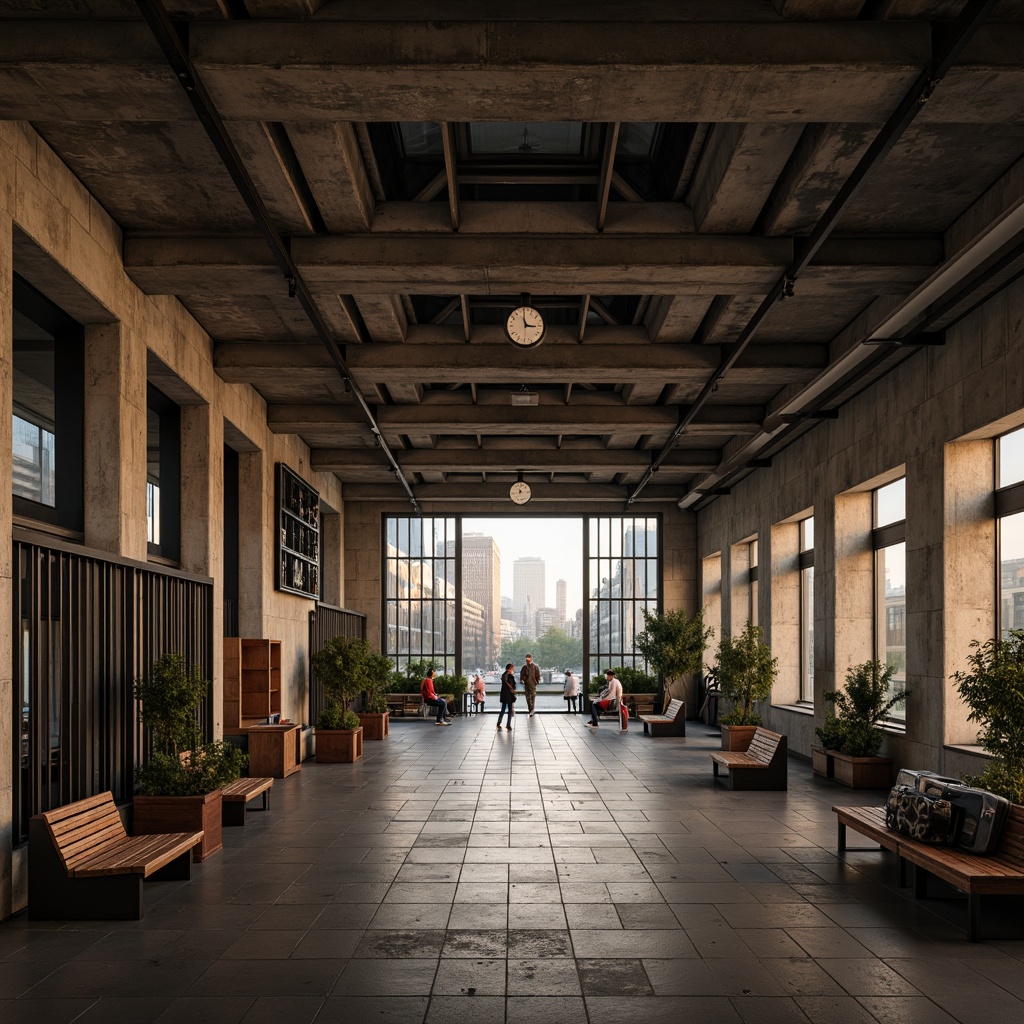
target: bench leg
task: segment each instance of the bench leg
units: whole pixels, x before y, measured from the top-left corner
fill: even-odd
[[[844,855],[846,851],[846,825],[841,822],[838,825],[838,830],[837,847],[839,855]]]
[[[180,856],[149,876],[151,880],[162,881],[188,881],[191,877],[191,866],[193,861],[192,850]]]
[[[222,825],[230,827],[245,825],[245,801],[230,801],[224,800],[222,803]]]
[[[898,865],[898,884],[901,889],[907,886],[907,863],[906,859],[897,853]]]
[[[968,924],[967,928],[968,938],[970,942],[976,942],[980,940],[980,895],[973,893],[968,893],[967,898]]]
[[[719,764],[717,761],[713,761],[713,777],[717,778],[719,775]]]
[[[927,898],[927,872],[915,864],[914,869],[914,883],[913,885],[915,898],[923,899]]]

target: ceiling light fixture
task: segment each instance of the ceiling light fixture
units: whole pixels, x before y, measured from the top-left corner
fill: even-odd
[[[510,405],[517,407],[538,406],[539,402],[539,393],[527,390],[526,385],[523,385],[519,391],[510,392]]]

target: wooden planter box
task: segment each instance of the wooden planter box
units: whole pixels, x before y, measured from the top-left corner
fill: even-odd
[[[220,789],[203,796],[134,796],[133,835],[204,831],[203,841],[193,849],[193,862],[200,862],[222,849],[222,794]]]
[[[813,773],[824,778],[831,779],[834,777],[834,759],[835,751],[820,747],[812,746],[811,751]]]
[[[757,727],[750,725],[721,725],[722,749],[727,751],[742,752],[748,749],[752,740]]]
[[[389,712],[382,713],[359,713],[359,717],[363,730],[363,739],[368,740],[381,740],[389,736]]]
[[[317,763],[351,763],[363,756],[363,727],[353,730],[326,730],[316,729],[315,734],[315,759]]]
[[[855,789],[889,789],[892,784],[892,759],[883,757],[854,757],[830,750],[834,768],[833,777],[839,783]]]

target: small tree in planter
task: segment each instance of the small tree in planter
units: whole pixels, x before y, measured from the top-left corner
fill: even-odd
[[[754,709],[754,705],[769,698],[777,675],[778,659],[772,656],[770,647],[764,643],[762,628],[748,622],[738,637],[723,636],[718,647],[716,670],[722,698],[733,703],[732,710],[720,718],[723,740],[723,749],[744,750],[748,747],[754,731],[761,722],[761,717]]]
[[[848,668],[845,690],[827,691],[823,697],[834,707],[834,717],[831,724],[827,715],[824,725],[815,731],[822,743],[838,743],[838,747],[826,748],[834,750],[834,776],[837,781],[856,788],[887,788],[891,781],[891,759],[878,756],[884,736],[879,724],[887,718],[893,707],[905,700],[909,691],[903,689],[893,690],[891,683],[894,667],[873,660]]]
[[[362,755],[362,727],[358,717],[348,706],[365,689],[382,689],[393,670],[390,660],[374,651],[364,638],[335,636],[311,657],[311,667],[323,690],[323,707],[316,723],[316,760],[320,763],[349,763]]]
[[[145,763],[136,770],[138,793],[134,801],[134,830],[136,834],[146,834],[204,830],[203,842],[195,848],[194,859],[200,861],[221,849],[222,787],[239,777],[247,762],[246,754],[229,743],[203,741],[197,714],[199,704],[209,691],[211,683],[179,653],[166,653],[155,662],[146,677],[136,681],[134,689],[143,725],[151,731],[151,753]]]
[[[963,781],[1006,797],[1016,804],[1024,804],[1024,630],[1010,630],[1003,639],[995,638],[983,643],[971,642],[972,653],[968,657],[969,671],[958,671],[954,676],[960,696],[971,709],[968,719],[981,725],[979,741],[992,760],[979,775],[966,775]]]
[[[634,638],[634,647],[646,660],[649,666],[664,679],[664,688],[660,695],[663,705],[677,695],[674,691],[676,681],[701,671],[705,651],[714,631],[704,625],[704,611],[702,607],[691,617],[682,608],[663,613],[652,613],[644,609],[645,628]]]

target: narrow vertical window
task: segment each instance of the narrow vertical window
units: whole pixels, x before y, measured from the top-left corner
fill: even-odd
[[[748,591],[748,620],[751,625],[758,625],[758,541],[755,539],[749,542],[748,575],[749,582]]]
[[[996,486],[995,503],[997,534],[997,579],[999,615],[999,628],[1003,636],[1011,629],[1024,629],[1024,427],[996,439]]]
[[[875,554],[874,618],[875,622],[875,658],[893,670],[890,686],[893,690],[906,687],[906,485],[905,477],[874,490],[872,544]],[[890,711],[890,718],[898,722],[906,721],[905,705],[901,702]]]
[[[800,702],[813,703],[814,697],[814,518],[811,516],[799,521],[799,565],[800,581],[799,585],[800,645]]]

